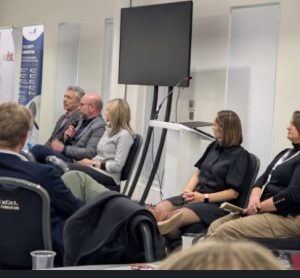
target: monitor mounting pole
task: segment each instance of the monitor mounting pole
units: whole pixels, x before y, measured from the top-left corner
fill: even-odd
[[[151,172],[146,186],[142,196],[139,202],[140,205],[144,205],[145,201],[146,200],[150,190],[157,171],[159,166],[160,161],[164,145],[167,133],[167,129],[163,129],[162,132],[159,145],[154,163],[153,167]],[[165,122],[169,122],[170,120],[171,111],[172,103],[172,98],[173,94],[169,94],[173,91],[173,87],[169,87],[168,95],[167,106],[165,114]]]
[[[138,167],[137,168],[134,179],[130,187],[130,189],[127,195],[131,198],[133,194],[135,189],[142,170],[144,165],[145,160],[146,158],[150,143],[153,131],[153,127],[149,126],[148,129],[146,138],[145,142],[141,156]],[[156,112],[158,97],[158,91],[159,87],[158,86],[154,86],[154,91],[152,105],[150,120],[154,120],[156,116]]]

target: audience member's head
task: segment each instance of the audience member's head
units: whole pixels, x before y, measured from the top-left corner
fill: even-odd
[[[173,254],[164,261],[162,263],[159,268],[161,270],[282,270],[285,268],[268,249],[256,243],[248,241],[242,241],[230,242],[210,240],[202,241],[185,251],[181,251]]]
[[[214,124],[218,130],[218,138],[222,146],[229,146],[238,145],[242,143],[243,142],[242,129],[241,122],[239,116],[234,112],[230,110],[221,110],[223,111],[219,111],[215,120]]]
[[[132,133],[132,129],[130,125],[131,116],[130,113],[130,108],[128,104],[125,100],[118,98],[116,99],[110,100],[107,105],[106,113],[105,118],[106,116],[106,121],[109,122],[110,126],[110,136],[112,136],[116,134],[121,130],[119,129],[125,129]]]
[[[100,96],[96,94],[92,93],[91,94],[87,94],[82,97],[80,103],[80,112],[82,116],[83,119],[89,119],[93,118],[97,116],[101,113],[103,106],[102,100]]]
[[[80,105],[80,101],[81,99],[85,94],[84,90],[81,87],[77,86],[69,86],[66,90],[65,94],[64,95],[64,99],[63,103],[64,105],[64,109],[68,112],[72,112],[78,109]]]
[[[0,105],[0,148],[5,149],[13,149],[18,148],[17,151],[21,150],[25,143],[27,139],[28,134],[31,128],[32,128],[33,120],[32,116],[29,110],[23,106],[13,102],[7,102],[9,103],[4,103]]]

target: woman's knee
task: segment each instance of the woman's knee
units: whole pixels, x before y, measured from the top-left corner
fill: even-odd
[[[71,170],[73,171],[69,171],[63,174],[62,177],[61,177],[65,184],[70,185],[74,184],[79,185],[80,185],[84,184],[84,180],[85,178],[82,172],[78,171],[77,171]]]

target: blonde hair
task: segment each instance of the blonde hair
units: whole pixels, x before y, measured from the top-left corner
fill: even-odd
[[[124,129],[128,130],[133,135],[133,131],[130,125],[131,116],[130,113],[130,108],[128,104],[125,100],[118,98],[111,100],[108,103],[109,122],[110,124],[110,131],[109,136],[113,136],[118,133],[120,129]]]
[[[221,135],[220,142],[222,146],[228,146],[239,145],[243,142],[242,129],[241,122],[239,116],[234,112],[230,110],[221,110],[223,111],[219,111],[216,118],[216,122],[219,126],[221,131]]]
[[[246,241],[227,242],[218,240],[206,240],[200,242],[189,249],[185,251],[181,251],[173,254],[164,261],[162,263],[159,267],[160,270],[284,270],[284,267],[268,249],[254,242]]]
[[[23,106],[13,102],[7,102],[9,103],[4,103],[0,105],[0,146],[5,147],[12,148],[18,146],[27,135],[31,128],[33,123],[33,119],[31,114],[29,110]]]

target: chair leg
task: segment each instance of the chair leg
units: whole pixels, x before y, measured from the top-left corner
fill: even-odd
[[[146,222],[142,222],[140,225],[140,229],[143,240],[144,249],[145,257],[145,261],[148,262],[153,262],[155,261],[154,254],[153,245],[153,241],[150,228],[149,227]]]

